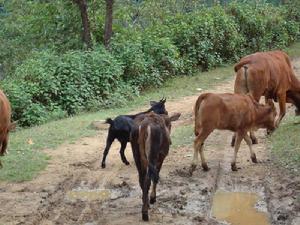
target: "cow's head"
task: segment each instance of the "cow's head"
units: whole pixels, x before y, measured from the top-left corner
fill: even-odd
[[[167,113],[165,106],[166,98],[161,99],[159,102],[154,101],[150,101],[151,110],[157,114],[163,114],[168,115],[168,111]]]
[[[269,134],[273,132],[276,128],[275,119],[277,114],[275,106],[272,100],[270,99],[267,100],[267,105],[264,106],[267,107],[267,112],[268,112],[265,118],[265,125],[267,129],[267,133]]]

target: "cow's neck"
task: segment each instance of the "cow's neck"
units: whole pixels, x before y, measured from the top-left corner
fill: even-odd
[[[256,126],[259,128],[265,127],[265,125],[267,121],[268,117],[268,115],[270,112],[268,108],[266,107],[258,107],[260,108],[256,108],[255,111],[256,111],[255,116],[256,116],[255,121]]]
[[[300,82],[294,73],[293,71],[290,77],[291,77],[291,91],[296,91],[300,93]]]

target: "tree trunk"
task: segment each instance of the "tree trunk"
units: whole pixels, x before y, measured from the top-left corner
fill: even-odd
[[[88,13],[87,8],[87,0],[73,0],[78,6],[80,10],[82,22],[83,29],[82,34],[82,39],[84,43],[85,43],[88,48],[92,48],[92,44],[90,28]]]
[[[106,0],[106,18],[104,32],[104,44],[107,49],[109,48],[109,43],[112,36],[112,31],[113,13],[113,6],[114,0]]]

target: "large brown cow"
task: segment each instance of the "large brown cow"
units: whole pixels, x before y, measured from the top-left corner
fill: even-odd
[[[148,213],[149,203],[149,199],[148,192],[152,180],[152,191],[150,197],[150,204],[155,203],[156,199],[156,186],[158,182],[159,178],[159,173],[165,158],[168,154],[171,142],[170,137],[171,126],[171,122],[176,120],[180,117],[180,113],[176,113],[170,117],[166,115],[159,115],[152,112],[151,113],[142,115],[138,117],[134,120],[134,125],[132,129],[131,136],[131,144],[134,158],[136,166],[138,171],[139,177],[139,183],[143,193],[142,219],[145,221],[149,221]]]
[[[266,128],[271,130],[275,129],[275,124],[276,110],[272,101],[268,101],[268,105],[263,105],[256,102],[251,95],[235,94],[228,94],[230,93],[221,94],[205,93],[200,95],[196,102],[194,110],[195,110],[195,128],[194,155],[191,170],[193,173],[198,163],[198,153],[200,153],[201,160],[203,169],[206,171],[209,169],[205,160],[203,149],[204,142],[211,132],[216,129],[225,130],[230,130],[236,133],[237,137],[235,141],[234,156],[231,163],[231,168],[233,171],[237,171],[236,162],[237,153],[239,149],[241,141],[244,139],[249,147],[252,161],[256,163],[256,156],[252,149],[252,143],[249,136],[247,134],[248,131],[262,128]]]
[[[15,124],[11,123],[11,109],[10,104],[7,98],[4,93],[0,90],[0,156],[3,156],[6,152],[8,141],[8,135],[9,131],[15,127]],[[0,168],[2,167],[1,160],[0,162]]]
[[[278,126],[286,112],[286,102],[293,103],[297,108],[296,113],[299,114],[300,104],[300,82],[296,77],[292,68],[290,60],[287,54],[282,51],[271,51],[267,52],[258,52],[244,57],[235,65],[234,69],[236,73],[236,76],[234,88],[234,93],[249,93],[253,96],[255,100],[259,102],[261,96],[265,96],[266,99],[272,99],[279,102],[280,112],[278,119],[276,121],[276,126]],[[251,137],[253,143],[258,143],[252,132]]]

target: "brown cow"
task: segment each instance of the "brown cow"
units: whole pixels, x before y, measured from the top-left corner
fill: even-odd
[[[251,95],[233,94],[228,93],[222,94],[205,93],[200,95],[195,104],[195,128],[194,132],[196,137],[194,141],[194,156],[191,169],[191,173],[194,171],[198,162],[198,152],[200,153],[202,166],[205,171],[209,169],[205,160],[203,150],[203,146],[204,142],[211,132],[212,132],[216,129],[225,130],[230,130],[236,133],[237,137],[235,141],[234,156],[231,163],[231,168],[234,172],[237,170],[236,163],[237,152],[238,152],[242,139],[244,139],[249,147],[252,161],[256,163],[256,156],[252,149],[252,143],[246,132],[260,128],[266,128],[271,130],[275,129],[275,124],[276,110],[272,101],[268,101],[268,105],[263,105],[256,102]]]
[[[280,113],[275,125],[277,127],[287,111],[285,106],[286,102],[293,103],[297,108],[296,113],[299,114],[300,104],[300,82],[296,77],[292,68],[290,60],[287,54],[282,51],[270,51],[268,52],[258,52],[244,57],[235,65],[234,69],[236,73],[236,76],[234,88],[234,93],[245,94],[250,93],[258,103],[262,95],[267,99],[272,99],[279,102],[280,109]],[[258,142],[252,132],[250,133],[253,144]],[[233,146],[234,141],[232,143]]]
[[[150,196],[150,204],[155,203],[156,199],[156,186],[158,182],[159,178],[159,173],[165,158],[168,154],[171,142],[170,138],[171,126],[171,122],[176,120],[180,117],[180,113],[176,113],[170,117],[166,115],[159,115],[152,112],[151,113],[142,115],[134,120],[134,125],[131,132],[131,144],[134,158],[136,166],[138,171],[139,177],[139,183],[143,193],[142,219],[145,221],[149,220],[148,212],[149,206],[149,199],[148,192],[152,181],[153,182],[151,195]]]
[[[15,124],[11,123],[11,109],[10,104],[7,98],[4,93],[0,90],[0,156],[3,156],[6,152],[8,141],[8,135],[9,131],[15,127]],[[0,162],[0,168],[2,167],[1,160]]]

